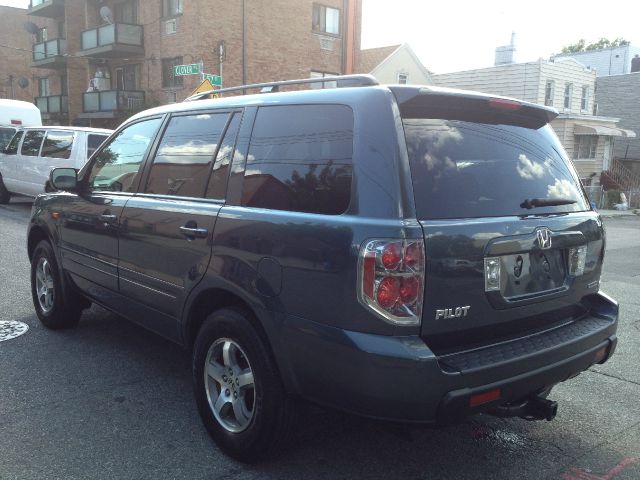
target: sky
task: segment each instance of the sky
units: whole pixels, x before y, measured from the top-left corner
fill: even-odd
[[[601,37],[612,39],[622,37],[631,41],[632,45],[640,46],[640,2],[636,0],[619,0],[611,3],[591,0],[475,0],[363,0],[363,19],[362,48],[368,48],[405,43],[409,43],[424,65],[434,73],[440,73],[493,66],[495,47],[509,44],[512,32],[516,32],[516,61],[530,61],[548,57],[554,53],[559,53],[563,46],[576,42],[581,38],[595,42]],[[27,8],[29,0],[0,0],[0,4]]]

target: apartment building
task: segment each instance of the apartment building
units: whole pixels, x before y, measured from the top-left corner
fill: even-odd
[[[571,58],[558,58],[551,61],[541,59],[533,62],[512,63],[480,69],[431,76],[437,86],[474,90],[511,97],[556,108],[561,113],[551,124],[585,184],[599,184],[601,172],[611,170],[613,166],[613,139],[635,137],[635,132],[617,127],[619,118],[599,115],[596,96],[596,72]]]
[[[237,0],[232,2],[220,0],[31,0],[28,10],[29,17],[47,18],[56,25],[55,35],[48,34],[47,40],[33,44],[33,68],[48,69],[48,80],[59,85],[48,96],[34,99],[49,122],[114,127],[133,112],[149,107],[183,100],[202,82],[202,74],[175,75],[175,65],[198,65],[201,72],[219,76],[223,87],[270,81],[347,73],[353,71],[355,53],[359,48],[361,24],[361,0]]]
[[[32,44],[41,40],[53,26],[52,22],[47,18],[31,19],[27,14],[27,10],[6,6],[0,6],[0,98],[5,98],[33,102],[35,97],[42,93],[48,94],[46,82],[39,82],[40,78],[47,75],[47,71],[31,68],[31,56]],[[33,33],[27,32],[25,26],[29,22],[33,25],[29,27]]]

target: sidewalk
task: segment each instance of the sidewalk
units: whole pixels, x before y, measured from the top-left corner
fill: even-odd
[[[602,217],[609,217],[628,216],[632,216],[637,215],[633,213],[635,209],[625,210],[627,211],[613,210],[605,209],[596,210],[598,211]]]

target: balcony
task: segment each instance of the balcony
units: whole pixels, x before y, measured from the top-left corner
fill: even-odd
[[[53,116],[64,116],[68,115],[68,97],[65,95],[56,95],[52,96],[37,97],[33,100],[35,104],[41,112],[44,118],[50,118]]]
[[[38,16],[50,18],[56,18],[62,16],[64,12],[64,0],[30,0],[28,11],[28,15]]]
[[[45,68],[50,68],[55,69],[64,67],[66,64],[66,39],[56,39],[45,42],[35,44],[33,47],[32,60],[33,58],[32,67]]]
[[[145,101],[145,91],[117,90],[106,90],[104,91],[87,92],[83,93],[83,118],[114,118],[119,114],[139,108],[143,106]]]
[[[144,55],[143,38],[143,27],[139,25],[120,23],[115,23],[88,30],[82,32],[81,37],[81,48],[79,55],[91,57],[110,57],[114,58],[140,55]]]

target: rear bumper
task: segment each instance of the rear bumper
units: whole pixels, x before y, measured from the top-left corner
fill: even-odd
[[[348,331],[322,325],[291,316],[287,317],[282,333],[287,352],[280,358],[288,362],[288,368],[292,373],[289,390],[313,401],[364,416],[399,421],[431,423],[452,423],[469,415],[521,399],[574,376],[596,363],[604,363],[615,350],[618,313],[617,302],[600,293],[589,297],[589,315],[552,330],[502,344],[438,358],[418,336],[392,337]],[[496,389],[500,390],[500,398],[471,408],[470,397]]]

